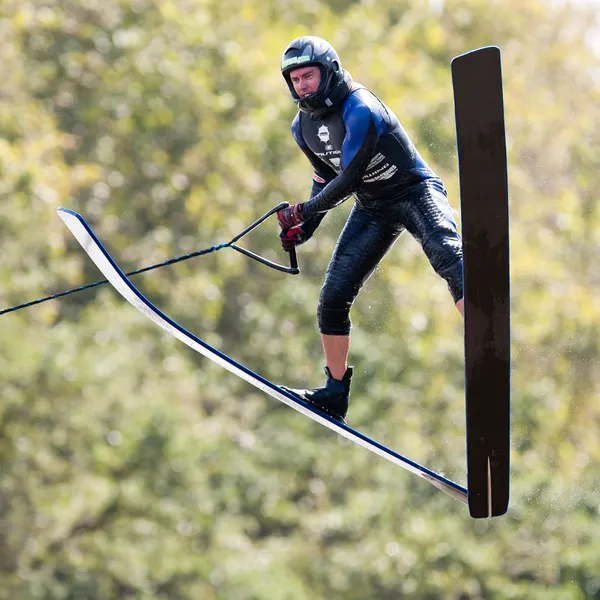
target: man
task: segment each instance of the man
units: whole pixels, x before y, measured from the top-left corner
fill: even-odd
[[[311,390],[288,390],[343,423],[348,410],[349,394],[353,368],[347,365],[350,342],[350,309],[362,286],[405,228],[419,241],[434,270],[445,279],[458,309],[462,313],[462,246],[443,183],[422,159],[392,111],[365,87],[354,83],[331,45],[321,38],[306,35],[291,42],[282,56],[281,71],[299,111],[292,124],[292,134],[314,169],[311,197],[308,201],[290,206],[278,212],[282,245],[286,251],[309,240],[327,212],[355,193],[356,201],[335,248],[327,270],[318,305],[318,322],[325,354],[327,379],[325,386]]]

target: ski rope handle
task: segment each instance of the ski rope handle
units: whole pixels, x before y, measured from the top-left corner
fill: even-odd
[[[200,250],[130,272],[126,273],[128,277],[173,264],[229,247],[248,257],[276,270],[289,274],[299,274],[296,252],[294,247],[289,253],[290,259],[290,267],[281,265],[243,248],[239,247],[235,243],[257,227],[273,214],[290,205],[286,202],[283,202],[270,210],[243,230],[227,243],[216,245],[206,249]],[[0,316],[38,304],[99,286],[108,283],[106,279],[72,289],[8,308],[0,311]]]

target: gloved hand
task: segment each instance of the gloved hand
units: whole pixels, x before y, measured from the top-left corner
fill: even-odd
[[[302,214],[302,204],[296,204],[280,210],[277,213],[278,223],[283,230],[292,228],[297,225],[303,222],[305,219]]]
[[[296,246],[305,242],[311,236],[307,236],[302,225],[296,225],[296,226],[280,231],[280,238],[284,251],[289,252]]]

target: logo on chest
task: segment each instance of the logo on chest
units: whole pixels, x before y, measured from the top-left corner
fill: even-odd
[[[326,125],[322,125],[317,131],[317,135],[321,142],[326,143],[330,140],[330,133],[328,128]]]
[[[326,125],[322,125],[317,131],[317,135],[320,141],[325,144],[325,151],[329,151],[333,150],[333,146],[329,142],[331,138],[329,129]]]

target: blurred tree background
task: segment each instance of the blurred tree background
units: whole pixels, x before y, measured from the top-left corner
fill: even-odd
[[[0,309],[102,278],[55,214],[59,204],[82,212],[123,268],[130,270],[225,241],[277,203],[306,199],[312,171],[288,131],[295,109],[279,72],[279,58],[288,40],[310,33],[330,39],[355,79],[373,89],[396,113],[424,156],[446,182],[454,209],[459,207],[450,59],[477,46],[497,44],[503,53],[512,225],[513,396],[512,493],[509,515],[489,521],[470,520],[466,508],[415,477],[353,445],[252,388],[151,325],[107,286],[0,317],[0,600],[157,599],[255,600],[444,598],[459,599],[600,599],[600,444],[600,272],[597,263],[600,247],[600,64],[597,9],[580,3],[504,0],[330,0],[241,2],[230,0],[2,0],[0,16]],[[356,368],[350,423],[364,433],[464,485],[465,477],[462,324],[443,282],[436,277],[415,241],[404,235],[368,283],[353,310],[352,362]],[[265,377],[292,385],[320,385],[323,363],[315,320],[318,292],[331,251],[352,202],[327,216],[316,237],[299,251],[302,275],[295,278],[270,271],[228,250],[137,277],[136,282],[151,299],[183,325]],[[282,261],[274,218],[246,239],[249,248]]]

